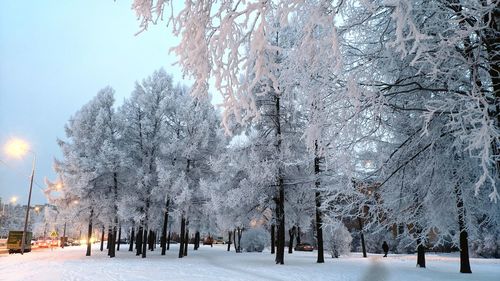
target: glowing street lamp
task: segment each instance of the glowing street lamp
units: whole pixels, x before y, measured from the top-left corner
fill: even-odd
[[[11,138],[6,144],[4,148],[5,153],[12,157],[18,158],[22,158],[29,150],[30,152],[30,145],[25,141],[21,139],[15,138]]]
[[[6,144],[4,148],[5,152],[9,155],[16,158],[20,158],[24,156],[27,152],[31,152],[33,154],[32,169],[30,180],[28,202],[26,212],[24,229],[22,237],[21,250],[21,254],[24,254],[25,244],[28,222],[30,207],[32,191],[33,182],[34,178],[36,157],[35,153],[30,149],[29,143],[21,139],[17,138],[11,138]]]

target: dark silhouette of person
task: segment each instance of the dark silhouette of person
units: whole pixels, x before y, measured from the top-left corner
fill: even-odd
[[[389,247],[386,241],[384,241],[382,246],[383,252],[384,250],[384,256],[382,257],[387,257],[388,251],[389,251]]]

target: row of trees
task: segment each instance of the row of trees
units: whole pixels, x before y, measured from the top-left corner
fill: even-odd
[[[64,157],[54,165],[60,177],[55,183],[48,182],[49,191],[61,181],[64,185],[63,195],[51,199],[59,208],[71,213],[80,221],[88,221],[88,236],[91,236],[93,226],[108,227],[108,241],[115,241],[121,225],[135,225],[145,248],[148,235],[162,223],[164,237],[169,215],[179,217],[183,223],[195,227],[202,227],[203,221],[192,206],[200,200],[197,190],[201,179],[211,175],[209,164],[211,157],[217,154],[223,145],[216,112],[210,104],[199,99],[193,99],[188,96],[187,89],[181,86],[173,87],[171,78],[163,69],[137,84],[132,96],[117,110],[114,105],[113,89],[107,87],[100,91],[97,96],[74,115],[66,127],[67,140],[58,141]],[[69,203],[75,200],[79,201],[78,207]],[[140,253],[146,258],[146,250]],[[110,256],[114,257],[114,252],[110,251]],[[90,255],[90,243],[87,254]]]
[[[260,132],[268,137],[264,146],[274,153],[275,216],[279,235],[283,235],[283,190],[297,183],[315,182],[316,223],[321,226],[322,215],[326,218],[359,217],[363,227],[396,225],[401,235],[405,233],[416,243],[419,250],[419,265],[424,267],[423,252],[430,234],[438,236],[438,244],[453,240],[461,249],[461,272],[469,272],[467,245],[469,234],[498,233],[498,205],[490,203],[497,201],[500,164],[499,150],[500,122],[500,16],[499,1],[439,0],[351,1],[302,1],[281,0],[256,2],[234,1],[199,1],[185,4],[177,14],[173,8],[169,18],[174,24],[174,33],[181,37],[181,43],[174,50],[186,72],[196,79],[193,93],[198,96],[205,96],[208,77],[214,77],[217,90],[224,96],[223,122],[227,131],[234,131],[234,120],[245,125],[255,118],[251,124],[265,124]],[[164,15],[164,6],[175,4],[170,1],[148,1],[134,0],[133,5],[144,29]],[[309,171],[309,181],[286,175],[298,162],[293,153],[308,155],[315,172]],[[355,186],[377,185],[376,196],[369,198]],[[293,137],[295,132],[305,141],[305,154],[298,149],[288,150],[291,144],[298,144]],[[302,127],[288,128],[291,117],[302,121]],[[283,262],[279,250],[277,261]]]
[[[323,231],[341,221],[356,221],[360,233],[392,230],[406,246],[418,250],[418,265],[424,268],[426,247],[452,243],[461,249],[461,272],[471,272],[468,257],[468,236],[498,235],[500,215],[498,204],[499,116],[498,1],[403,0],[393,1],[282,1],[251,3],[240,1],[201,1],[185,4],[178,15],[173,15],[174,31],[183,38],[176,51],[187,74],[192,74],[197,81],[189,91],[181,86],[173,87],[171,79],[164,71],[158,71],[137,86],[129,100],[115,110],[111,88],[102,89],[98,96],[73,116],[67,127],[67,140],[59,141],[65,158],[55,164],[66,187],[61,203],[78,197],[82,202],[76,215],[93,225],[107,225],[112,242],[120,225],[135,225],[144,244],[143,258],[149,230],[161,229],[164,242],[170,220],[175,217],[181,237],[189,237],[189,232],[228,232],[254,225],[267,225],[271,230],[271,242],[276,241],[276,263],[283,264],[287,232],[291,242],[298,228],[307,229],[313,219],[318,249],[318,262],[323,262]],[[144,28],[162,14],[167,1],[136,1],[134,5]],[[208,102],[207,89],[209,76],[214,76],[216,89],[224,96],[222,120]],[[221,120],[230,137],[224,137],[219,127]]]

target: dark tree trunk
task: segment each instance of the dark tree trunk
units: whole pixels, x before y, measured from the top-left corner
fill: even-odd
[[[367,256],[367,255],[365,243],[363,228],[363,223],[361,218],[359,217],[357,218],[360,231],[360,236],[362,248],[363,256],[365,259]]]
[[[141,225],[138,229],[137,233],[136,244],[136,255],[138,256],[142,254],[142,250],[143,234],[143,228]]]
[[[293,226],[289,231],[289,238],[288,253],[291,254],[293,253],[293,243],[295,231],[295,226]]]
[[[101,242],[100,247],[100,251],[102,252],[104,248],[104,243],[105,233],[104,235],[105,229],[103,225],[102,229]]]
[[[275,240],[276,242],[275,235],[275,224],[272,224],[271,227],[271,254],[275,254]]]
[[[242,229],[238,227],[237,230],[238,237],[238,241],[237,252],[240,253],[242,252],[241,245],[241,240],[243,229]]]
[[[232,232],[230,231],[228,231],[228,238],[229,236],[228,242],[227,251],[230,251],[231,244]]]
[[[236,229],[234,229],[233,232],[233,246],[235,250],[236,253],[237,251],[237,243],[236,239],[237,235],[236,233]]]
[[[118,229],[118,238],[116,250],[118,251],[120,250],[120,246],[121,242],[120,244],[121,236],[121,229],[122,231],[121,224]]]
[[[199,246],[200,235],[199,231],[196,231],[195,236],[194,250],[198,250]]]
[[[149,230],[149,234],[148,238],[149,236],[148,243],[148,250],[153,251],[154,249],[155,235],[153,231],[151,230]]]
[[[186,223],[186,229],[184,248],[184,256],[187,256],[188,252],[189,236],[189,230],[187,226],[188,224],[187,220]]]
[[[115,246],[116,234],[117,234],[116,230],[116,226],[111,227],[111,225],[108,230],[108,240],[107,244],[108,254],[110,258],[116,257],[115,256]]]
[[[167,248],[165,249],[169,250],[170,246],[171,237],[171,233],[169,230],[167,238]]]
[[[143,240],[142,249],[141,254],[142,252],[142,258],[146,258],[147,247],[148,241],[148,231],[147,226],[146,226],[143,231],[143,235],[142,240]]]
[[[424,268],[426,267],[425,262],[425,247],[422,243],[421,239],[419,237],[417,240],[417,267]]]
[[[297,227],[296,243],[297,244],[301,244],[301,233],[300,226]]]
[[[166,250],[167,232],[168,221],[169,213],[169,206],[170,200],[168,197],[166,203],[166,208],[164,214],[164,218],[162,230],[161,239],[161,249],[162,247],[161,255],[165,255],[166,254]]]
[[[112,237],[110,246],[109,255],[111,258],[115,257],[116,251],[116,244],[118,221],[118,208],[117,204],[118,200],[118,176],[116,172],[114,172],[113,175],[113,205],[114,217],[114,221],[112,229]],[[119,246],[119,242],[118,240],[118,244]]]
[[[181,223],[180,238],[179,253],[178,257],[180,258],[184,257],[184,249],[185,231],[185,220],[184,216],[181,216]]]
[[[135,235],[135,229],[134,222],[132,225],[130,239],[129,251],[133,251],[133,246]]]
[[[113,229],[111,233],[111,237],[108,237],[108,244],[109,246],[108,253],[110,257],[111,258],[115,257],[115,247],[116,233],[116,229],[114,226]]]
[[[456,197],[457,206],[458,214],[458,220],[460,235],[460,273],[472,273],[470,265],[468,249],[468,234],[466,228],[466,214],[465,207],[463,201],[461,188],[457,184],[454,189]]]
[[[283,173],[281,163],[278,167],[277,181],[277,185],[278,189],[276,199],[275,197],[276,208],[277,236],[277,243],[276,256],[275,258],[276,264],[284,264],[285,235],[285,227],[284,192]],[[276,118],[275,122],[276,126],[276,147],[277,155],[281,161],[281,153],[282,139],[281,124],[280,101],[280,97],[276,92],[275,100]],[[276,41],[278,41],[278,32],[276,35]]]
[[[277,227],[277,243],[276,256],[275,258],[276,264],[284,264],[284,260],[285,238],[285,224],[284,201],[284,192],[283,179],[279,176],[278,185],[278,197],[276,198],[277,204],[276,209],[277,213],[276,215],[278,224]]]
[[[108,255],[110,255],[109,247],[112,239],[112,227],[108,225],[108,232],[107,239],[106,248],[108,251]]]
[[[324,263],[324,254],[322,224],[322,214],[320,209],[321,205],[321,198],[319,189],[320,187],[320,182],[319,178],[320,170],[320,160],[317,141],[315,141],[315,148],[314,169],[316,177],[315,185],[316,191],[315,190],[316,220],[317,245],[318,249],[317,258],[317,263]]]
[[[93,217],[93,209],[91,209],[89,219],[88,231],[87,240],[87,245],[86,256],[91,256],[91,243],[92,231],[93,223],[92,224]]]

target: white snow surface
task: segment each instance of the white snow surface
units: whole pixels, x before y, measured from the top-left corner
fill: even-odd
[[[106,256],[106,251],[100,253],[99,245],[95,244],[92,257],[85,257],[85,246],[61,249],[37,251],[23,255],[0,255],[0,280],[27,280],[31,281],[54,280],[127,280],[203,280],[207,281],[218,280],[270,280],[330,280],[345,281],[420,280],[464,280],[487,281],[500,280],[500,259],[471,259],[472,274],[459,274],[459,258],[457,254],[426,254],[427,269],[416,268],[416,255],[391,255],[387,258],[383,258],[379,255],[371,254],[365,260],[358,252],[338,259],[326,258],[324,265],[316,263],[316,252],[297,252],[285,255],[285,265],[274,265],[274,256],[268,252],[258,253],[243,253],[227,252],[225,245],[203,246],[197,251],[192,251],[192,244],[187,256],[181,259],[177,258],[178,245],[172,245],[166,256],[161,256],[159,249],[153,252],[148,252],[148,257],[143,259],[128,251],[128,247],[123,247],[113,259]]]

